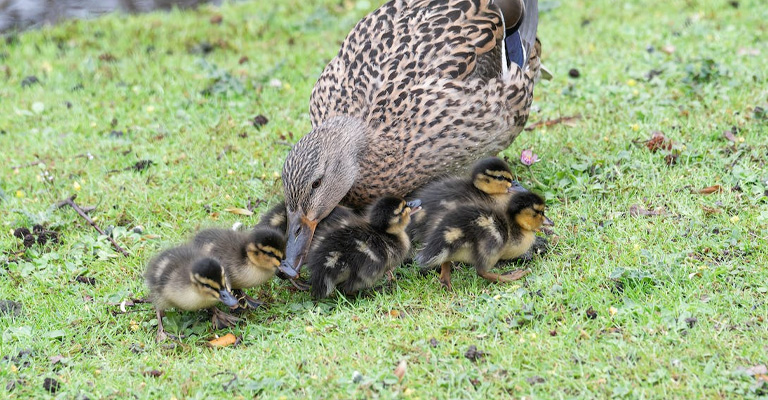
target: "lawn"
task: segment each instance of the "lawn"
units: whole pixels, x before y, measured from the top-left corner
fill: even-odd
[[[758,1],[542,1],[539,31],[545,62],[555,79],[538,84],[529,124],[542,123],[524,133],[504,153],[522,182],[546,195],[550,216],[555,222],[552,251],[527,263],[534,272],[514,286],[491,285],[466,268],[454,273],[452,294],[441,289],[434,274],[423,276],[412,266],[399,269],[397,282],[386,292],[358,299],[334,298],[317,303],[278,279],[254,292],[270,304],[231,330],[213,331],[205,314],[168,312],[166,328],[189,336],[174,347],[154,343],[156,318],[150,304],[133,301],[148,294],[141,277],[147,262],[158,250],[184,240],[201,227],[256,224],[259,215],[281,199],[280,170],[290,145],[310,129],[307,106],[312,85],[354,23],[379,3],[365,0],[253,1],[187,11],[78,21],[4,37],[0,51],[0,298],[21,303],[21,310],[0,309],[0,397],[115,398],[504,398],[723,398],[768,396],[768,167],[768,9]],[[76,201],[130,255],[123,256],[70,207],[55,208],[56,203],[76,193]],[[38,223],[58,234],[59,240],[26,247],[12,232]],[[207,348],[206,341],[230,332],[241,338],[238,346]],[[518,161],[522,149],[533,149],[542,160],[529,168]],[[401,360],[408,367],[400,380],[394,372]],[[253,208],[251,216],[226,211]]]

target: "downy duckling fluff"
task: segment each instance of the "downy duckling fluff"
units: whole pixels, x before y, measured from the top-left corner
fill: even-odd
[[[495,282],[509,282],[522,278],[530,271],[520,270],[505,274],[497,274],[490,271],[499,260],[509,260],[520,256],[527,252],[536,240],[535,232],[543,225],[553,225],[552,221],[545,216],[545,202],[538,194],[526,191],[515,193],[509,201],[505,212],[500,212],[489,207],[477,205],[466,205],[444,215],[441,221],[430,234],[424,249],[417,254],[415,260],[424,267],[431,267],[441,266],[440,281],[447,289],[451,289],[450,275],[451,271],[451,262],[461,262],[474,265],[477,274],[487,280]]]
[[[205,229],[196,234],[193,240],[193,245],[205,255],[216,259],[220,262],[226,273],[232,289],[242,308],[257,308],[264,303],[247,295],[241,289],[253,288],[266,282],[274,276],[284,255],[285,247],[285,240],[283,235],[273,228],[257,227],[248,232],[241,232],[228,229]]]
[[[335,207],[333,211],[326,218],[319,222],[313,236],[312,246],[316,246],[325,236],[329,232],[354,223],[359,223],[365,219],[356,213],[350,208],[340,205]],[[281,202],[269,210],[261,217],[259,222],[256,227],[267,227],[275,229],[281,232],[286,232],[288,225],[287,214],[285,203]],[[290,279],[292,284],[297,288],[301,290],[305,290],[310,289],[308,285],[299,279],[297,274],[290,274],[296,271],[280,269],[278,276],[283,279]]]
[[[237,305],[237,299],[232,295],[225,271],[219,262],[212,258],[204,256],[199,250],[189,246],[183,246],[166,250],[151,260],[144,275],[146,284],[150,290],[150,298],[156,310],[158,325],[157,342],[164,341],[167,337],[162,322],[165,310],[174,307],[178,309],[191,311],[203,309],[210,309],[214,314],[214,324],[218,325],[218,319],[230,320],[229,316],[221,312],[215,305],[220,302],[230,307]]]
[[[439,223],[442,215],[453,210],[462,205],[471,205],[486,206],[502,211],[506,208],[507,204],[513,193],[526,190],[515,180],[507,163],[496,157],[489,157],[479,161],[473,166],[470,176],[466,178],[452,177],[433,182],[415,192],[413,197],[420,199],[422,203],[422,211],[414,217],[408,229],[412,239],[421,242],[425,241],[431,229]]]
[[[310,278],[312,294],[317,299],[328,297],[338,287],[343,294],[349,295],[371,287],[387,273],[392,271],[404,260],[410,248],[410,240],[406,232],[406,228],[410,221],[412,213],[419,210],[419,200],[408,202],[398,197],[382,197],[369,209],[366,221],[348,225],[327,233],[322,241],[310,250],[307,264],[311,274]]]

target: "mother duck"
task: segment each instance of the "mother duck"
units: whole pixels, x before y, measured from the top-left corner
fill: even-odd
[[[536,37],[538,19],[537,0],[390,0],[358,22],[346,38],[336,56],[328,64],[313,89],[310,100],[312,130],[291,149],[284,163],[282,175],[288,218],[288,240],[285,259],[280,269],[291,277],[297,276],[311,242],[316,225],[339,204],[360,208],[385,195],[405,196],[436,178],[465,170],[478,159],[496,154],[508,147],[525,126],[533,96],[534,79],[540,74],[540,45]]]

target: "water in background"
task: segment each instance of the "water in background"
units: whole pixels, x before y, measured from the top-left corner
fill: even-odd
[[[205,3],[221,4],[221,0],[0,0],[0,33],[12,30],[21,30],[38,27],[45,24],[54,24],[62,20],[75,18],[80,19],[93,18],[110,12],[119,11],[131,13],[149,12],[155,10],[167,10],[175,7],[182,8],[189,8]]]

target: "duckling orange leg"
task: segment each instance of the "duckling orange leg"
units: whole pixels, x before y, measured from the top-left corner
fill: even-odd
[[[513,282],[522,278],[531,272],[531,271],[527,269],[523,270],[517,270],[508,272],[503,274],[498,274],[490,272],[486,272],[478,271],[478,275],[485,279],[489,281],[498,283],[503,282],[507,283],[509,282]]]
[[[452,290],[451,275],[451,270],[452,266],[450,260],[441,264],[441,269],[439,281],[446,290],[450,291]]]

